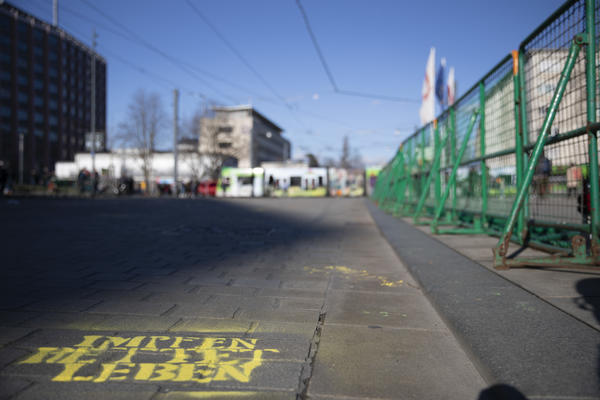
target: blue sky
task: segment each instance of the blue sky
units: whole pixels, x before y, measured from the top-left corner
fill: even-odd
[[[394,153],[401,141],[419,125],[419,101],[426,60],[431,46],[436,47],[438,61],[443,56],[455,68],[459,96],[509,52],[518,47],[520,41],[562,4],[560,0],[447,1],[357,0],[301,0],[327,62],[340,89],[415,99],[414,103],[401,103],[335,94],[313,47],[295,0],[191,0],[195,7],[216,26],[220,32],[267,82],[268,87],[240,61],[184,0],[88,0],[108,16],[173,58],[209,73],[197,72],[191,75],[158,54],[113,33],[123,30],[81,0],[59,0],[59,22],[62,28],[89,45],[94,26],[98,35],[98,52],[108,60],[107,130],[110,137],[126,117],[127,106],[136,90],[142,88],[159,94],[170,118],[174,85],[181,91],[180,118],[188,117],[200,106],[203,95],[227,105],[250,103],[285,130],[284,135],[292,141],[293,157],[298,158],[309,151],[321,158],[339,158],[344,135],[367,164],[385,163]],[[47,21],[52,21],[52,0],[10,0],[13,4]],[[172,143],[171,130],[168,126],[161,141],[166,149]],[[221,77],[234,85],[216,80],[209,75]]]

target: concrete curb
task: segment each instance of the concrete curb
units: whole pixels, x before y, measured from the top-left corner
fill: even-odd
[[[366,200],[371,215],[385,237],[422,287],[427,296],[470,355],[484,377],[490,384],[500,382],[514,386],[527,396],[561,398],[600,398],[599,367],[599,354],[600,336],[599,332],[464,256],[399,219],[391,217]]]

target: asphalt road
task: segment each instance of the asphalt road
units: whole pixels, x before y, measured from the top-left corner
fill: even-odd
[[[373,222],[363,199],[303,199],[189,200],[153,199],[73,200],[24,199],[17,201],[0,199],[0,398],[33,399],[185,399],[189,398],[320,399],[477,399],[488,385]]]

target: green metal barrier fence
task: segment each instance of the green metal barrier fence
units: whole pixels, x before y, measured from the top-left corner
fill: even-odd
[[[412,217],[415,224],[429,224],[433,233],[484,233],[500,236],[499,242],[493,250],[496,269],[528,265],[579,268],[600,265],[600,207],[597,132],[600,126],[597,122],[598,106],[598,67],[600,60],[598,52],[600,9],[595,0],[571,0],[562,6],[521,43],[518,50],[506,56],[447,110],[431,123],[421,128],[402,143],[396,155],[381,171],[373,195],[380,207],[396,216]],[[533,259],[515,258],[508,251],[511,242],[553,253],[551,257]]]

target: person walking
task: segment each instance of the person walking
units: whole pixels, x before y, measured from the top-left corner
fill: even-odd
[[[567,184],[567,192],[568,198],[577,193],[578,188],[582,181],[582,174],[581,167],[577,166],[572,162],[566,172]]]
[[[543,150],[536,166],[534,178],[534,189],[536,194],[541,198],[546,194],[548,190],[549,178],[552,169],[552,165],[551,161],[545,156],[545,152]]]

